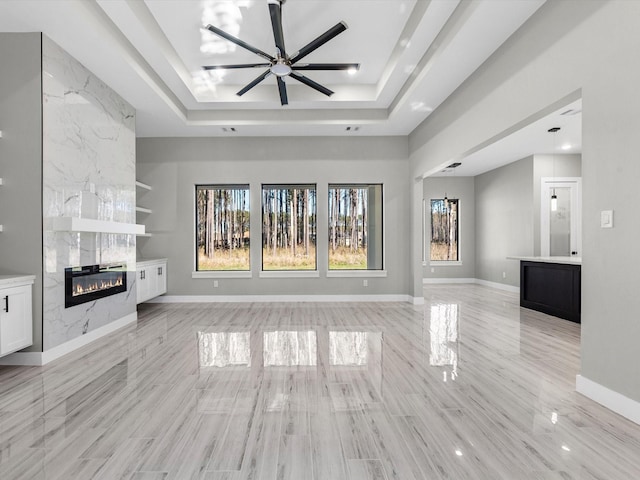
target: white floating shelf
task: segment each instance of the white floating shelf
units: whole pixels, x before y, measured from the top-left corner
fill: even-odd
[[[152,213],[152,210],[143,207],[137,206],[136,207],[136,212],[145,213],[149,214]]]
[[[131,234],[140,235],[145,233],[145,226],[143,225],[125,223],[73,217],[54,217],[49,219],[51,222],[50,229],[54,231],[77,232],[109,233],[118,234]]]
[[[144,190],[152,190],[152,188],[151,186],[141,182],[137,181],[136,182],[136,187],[137,187]]]
[[[154,235],[151,233],[145,233],[147,232],[140,234],[136,234],[137,237],[141,237],[146,238],[152,237]]]

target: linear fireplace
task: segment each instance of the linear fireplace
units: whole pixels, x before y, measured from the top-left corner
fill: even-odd
[[[127,291],[126,264],[111,264],[109,265],[90,265],[86,266],[65,268],[65,308],[92,301],[119,293]]]

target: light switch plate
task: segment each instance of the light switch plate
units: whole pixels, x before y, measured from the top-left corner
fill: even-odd
[[[601,228],[613,228],[613,211],[611,210],[607,210],[605,211],[601,211]]]

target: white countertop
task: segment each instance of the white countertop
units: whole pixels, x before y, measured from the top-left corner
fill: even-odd
[[[153,259],[139,259],[136,261],[136,265],[139,266],[148,266],[159,263],[160,262],[167,262],[167,258],[157,258]]]
[[[17,285],[33,284],[35,280],[35,275],[13,274],[0,274],[0,287],[9,287]]]
[[[536,262],[549,263],[563,264],[576,265],[581,265],[582,261],[581,257],[575,256],[544,256],[546,257],[538,256],[508,256],[507,259],[516,260]]]

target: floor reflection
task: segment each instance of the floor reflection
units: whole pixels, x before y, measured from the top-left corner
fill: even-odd
[[[361,332],[329,331],[329,355],[330,365],[348,365],[361,366],[367,364],[368,354],[368,332]]]
[[[430,347],[429,362],[431,366],[451,366],[452,368],[443,371],[443,380],[446,381],[449,377],[453,380],[457,379],[458,372],[457,368],[458,364],[459,330],[459,305],[454,303],[445,304],[445,303],[431,305],[430,310]]]
[[[250,336],[250,332],[198,332],[198,349],[199,363],[200,367],[206,367],[251,366]]]
[[[317,366],[317,336],[314,330],[306,331],[280,331],[264,332],[263,337],[263,354],[264,366]]]

